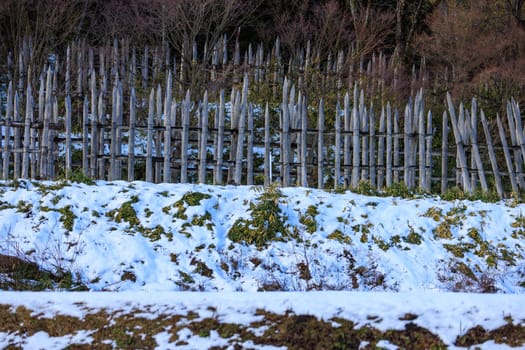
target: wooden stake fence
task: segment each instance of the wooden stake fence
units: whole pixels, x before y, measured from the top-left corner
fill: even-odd
[[[0,113],[0,160],[2,179],[25,178],[55,179],[59,176],[69,177],[76,171],[94,179],[160,182],[231,184],[269,184],[278,180],[283,186],[297,185],[324,188],[357,188],[364,180],[376,189],[402,182],[410,188],[443,193],[452,186],[458,186],[467,193],[495,191],[499,196],[524,190],[525,139],[519,105],[513,98],[507,104],[506,119],[496,116],[497,135],[493,134],[487,117],[474,98],[469,111],[462,103],[456,106],[448,95],[441,125],[435,125],[431,111],[425,110],[424,91],[418,90],[402,109],[393,108],[389,102],[377,107],[366,101],[367,92],[381,84],[367,88],[357,80],[345,91],[341,79],[330,82],[345,66],[344,54],[340,52],[335,63],[329,60],[323,80],[315,82],[326,88],[336,85],[342,99],[329,106],[324,98],[313,99],[307,77],[293,63],[288,65],[289,78],[285,77],[278,42],[266,59],[262,46],[245,54],[246,69],[241,69],[238,45],[233,56],[233,75],[228,78],[240,82],[231,89],[229,103],[224,89],[199,91],[184,90],[189,70],[182,58],[179,63],[162,50],[146,48],[140,60],[127,43],[115,41],[110,49],[95,51],[76,44],[68,48],[64,67],[60,68],[58,59],[47,67],[37,80],[31,79],[31,67],[19,67],[19,73],[27,71],[27,80],[18,80],[16,90],[12,81],[7,85],[5,109]],[[213,47],[212,71],[207,79],[216,83],[222,73],[219,67],[229,64],[224,39],[221,47]],[[257,101],[252,93],[265,84],[282,87],[279,105]],[[373,59],[368,71],[383,70],[387,63],[384,56]],[[301,68],[309,68],[316,56],[307,50]],[[441,136],[441,149],[434,149],[433,138]],[[40,88],[34,94],[32,82],[38,82]],[[479,122],[483,129],[483,138],[478,131]],[[274,69],[271,62],[279,62]]]

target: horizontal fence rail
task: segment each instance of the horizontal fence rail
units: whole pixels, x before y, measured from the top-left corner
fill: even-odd
[[[423,90],[416,90],[403,109],[395,108],[388,102],[367,101],[370,90],[363,81],[355,80],[347,92],[336,80],[338,98],[329,101],[323,97],[315,98],[304,81],[305,76],[288,75],[265,61],[262,47],[246,55],[244,68],[232,72],[233,87],[227,91],[210,83],[226,70],[226,55],[220,65],[214,53],[207,84],[212,90],[181,90],[186,79],[182,68],[177,75],[177,62],[163,64],[157,51],[153,55],[153,72],[149,71],[149,49],[145,48],[140,75],[135,50],[122,47],[122,55],[116,41],[108,58],[101,49],[97,68],[92,49],[68,49],[65,68],[54,61],[38,76],[38,90],[33,90],[30,68],[19,68],[18,73],[27,72],[25,79],[9,81],[5,90],[5,107],[0,112],[0,155],[1,175],[4,180],[21,178],[54,179],[60,176],[68,178],[77,171],[93,179],[163,182],[230,184],[268,184],[278,181],[284,186],[305,186],[323,188],[355,188],[365,185],[379,189],[403,182],[409,189],[420,189],[426,192],[443,193],[455,185],[465,192],[495,192],[500,198],[524,189],[525,142],[519,104],[513,100],[508,101],[506,116],[488,119],[473,98],[468,109],[463,104],[455,105],[449,95],[438,120],[425,107]],[[260,90],[266,86],[272,88],[269,99],[261,100]],[[341,53],[332,69],[342,69],[344,60]],[[73,78],[74,57],[78,57],[76,78]],[[233,67],[241,66],[236,52]],[[281,81],[278,85],[270,84],[266,78]],[[331,73],[328,69],[323,74],[328,80]],[[280,95],[278,104],[270,97]]]

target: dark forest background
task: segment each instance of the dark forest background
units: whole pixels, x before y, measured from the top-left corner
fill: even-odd
[[[445,91],[450,91],[456,99],[466,99],[476,96],[489,108],[499,109],[510,95],[521,101],[525,95],[525,0],[332,0],[318,1],[296,0],[89,0],[0,0],[0,62],[5,68],[8,56],[17,58],[24,41],[31,40],[31,65],[37,70],[45,64],[51,54],[64,55],[67,46],[72,40],[94,46],[105,45],[115,39],[126,39],[136,47],[147,45],[168,45],[177,57],[191,57],[192,43],[196,42],[202,55],[211,54],[209,49],[226,35],[231,41],[236,40],[244,51],[249,44],[262,45],[269,51],[274,46],[276,37],[280,38],[283,61],[309,46],[311,51],[336,56],[339,50],[351,51],[357,65],[365,63],[375,54],[387,55],[390,61],[389,69],[394,71],[399,82],[393,96],[406,97],[404,90],[415,70],[424,69],[423,85],[427,93],[441,100]]]

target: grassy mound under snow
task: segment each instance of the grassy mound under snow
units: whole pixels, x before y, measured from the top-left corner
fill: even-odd
[[[10,259],[17,258],[40,267],[41,271],[24,283],[23,272],[15,276],[10,268],[0,266],[0,285],[5,289],[30,289],[77,288],[98,291],[171,290],[222,291],[295,291],[318,290],[391,291],[414,291],[421,290],[521,293],[525,290],[524,246],[525,228],[524,205],[501,202],[493,204],[467,201],[443,201],[437,198],[404,199],[363,196],[348,192],[339,194],[305,188],[247,187],[113,182],[99,182],[95,185],[60,182],[19,182],[3,182],[0,188],[0,253]]]

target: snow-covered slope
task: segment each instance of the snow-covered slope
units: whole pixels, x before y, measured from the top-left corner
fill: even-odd
[[[152,184],[144,182],[98,182],[92,186],[74,183],[20,181],[15,183],[2,183],[0,190],[0,254],[17,256],[37,263],[47,270],[71,271],[92,291],[252,291],[271,290],[294,291],[319,290],[391,291],[449,291],[523,293],[525,289],[525,205],[511,202],[490,203],[463,201],[448,202],[435,198],[408,199],[364,196],[349,192],[338,194],[307,188],[276,188],[167,184]],[[282,224],[280,232],[270,241],[248,244],[230,233],[236,222],[237,231],[259,239],[273,223]],[[278,205],[278,212],[270,219],[273,204]]]

